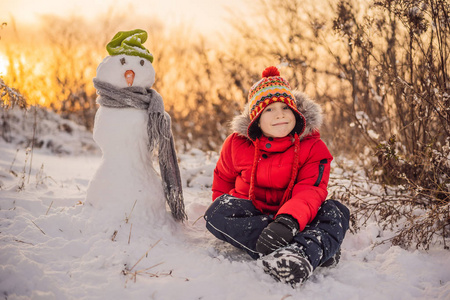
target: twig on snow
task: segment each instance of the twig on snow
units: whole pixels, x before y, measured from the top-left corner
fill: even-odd
[[[199,216],[193,223],[192,226],[194,226],[198,220],[199,220],[203,217],[205,216],[203,215]]]
[[[10,167],[9,172],[15,176],[16,177],[18,176],[16,172],[12,170],[13,167],[17,157],[19,150],[18,148],[16,152],[16,153]]]
[[[46,215],[48,215],[48,213],[53,203],[53,199],[49,206],[47,210]]]
[[[34,244],[20,240],[16,239],[13,240],[20,243],[31,245],[34,246]]]
[[[126,216],[125,221],[127,224],[128,222],[131,217],[133,211],[137,202],[137,199],[136,199],[131,210],[130,214],[127,216]]]
[[[131,234],[132,228],[132,223],[131,223],[129,235],[128,242],[129,245],[130,243]]]
[[[171,276],[172,276],[172,270],[171,270],[167,273],[159,273],[161,274],[148,272],[148,270],[149,270],[158,266],[164,263],[165,262],[161,262],[154,265],[150,267],[140,270],[133,271],[133,270],[140,262],[143,258],[147,256],[151,249],[153,249],[161,240],[160,238],[155,244],[150,247],[147,251],[130,269],[126,268],[122,270],[122,274],[125,276],[129,276],[129,277],[126,281],[125,286],[129,279],[133,280],[133,282],[136,282],[137,276],[140,275],[145,275],[150,277]]]
[[[161,240],[160,238],[155,244],[150,247],[147,251],[133,266],[129,271],[131,272],[138,263],[145,257],[146,257],[150,250],[154,248]]]
[[[115,230],[111,238],[112,241],[115,241],[116,236],[118,232],[119,231]]]
[[[46,234],[33,220],[29,220],[44,234],[45,236]]]

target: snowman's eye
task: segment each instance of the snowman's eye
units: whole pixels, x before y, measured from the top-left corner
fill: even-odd
[[[141,60],[140,63],[141,66],[143,66],[145,62],[144,60]]]
[[[120,61],[122,65],[124,65],[126,61],[125,58],[121,58]]]

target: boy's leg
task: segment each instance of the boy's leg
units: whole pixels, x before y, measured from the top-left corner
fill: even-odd
[[[206,221],[206,228],[215,236],[219,239],[227,242],[238,248],[245,250],[252,258],[256,259],[261,256],[255,249],[257,240],[262,231],[273,220],[268,216],[263,214],[255,208],[251,201],[235,197],[225,194],[216,199],[207,210],[204,217]]]
[[[314,269],[326,262],[338,252],[343,241],[345,234],[349,227],[350,212],[346,206],[335,200],[327,200],[322,205],[313,221],[307,225],[305,229],[294,237],[294,242],[301,247],[309,259]]]
[[[259,261],[265,272],[269,274],[279,281],[287,283],[294,287],[296,287],[308,279],[314,270],[323,263],[327,263],[330,258],[338,252],[349,224],[349,211],[345,206],[338,202],[333,200],[328,200],[322,204],[315,219],[301,232],[296,235],[292,244],[279,249],[264,257]]]

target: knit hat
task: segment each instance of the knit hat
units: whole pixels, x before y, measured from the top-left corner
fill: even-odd
[[[247,133],[250,139],[255,140],[260,137],[262,133],[258,125],[258,120],[260,115],[267,106],[275,102],[282,102],[288,105],[293,112],[296,118],[296,125],[293,130],[292,134],[297,133],[299,136],[304,131],[305,125],[305,118],[298,110],[295,103],[295,98],[292,92],[288,81],[281,77],[278,69],[274,66],[270,66],[263,71],[262,78],[251,87],[248,97],[249,107],[249,116],[251,121],[248,127]]]
[[[149,60],[152,64],[153,60],[153,55],[142,45],[147,39],[147,32],[140,29],[130,31],[121,31],[116,34],[111,41],[107,44],[106,48],[108,52],[111,56],[116,55],[124,54],[125,55],[138,56]]]

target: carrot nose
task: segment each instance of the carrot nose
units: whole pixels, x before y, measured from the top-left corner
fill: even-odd
[[[135,73],[131,70],[127,70],[124,75],[126,80],[127,84],[129,87],[132,86],[135,76]]]

